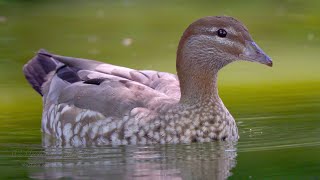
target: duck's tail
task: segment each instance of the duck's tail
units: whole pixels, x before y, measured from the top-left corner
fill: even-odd
[[[43,95],[42,90],[42,85],[48,80],[47,75],[51,72],[56,70],[58,63],[53,59],[51,54],[46,51],[42,49],[38,51],[37,55],[24,65],[23,70],[25,76],[28,81],[35,90],[41,95]]]

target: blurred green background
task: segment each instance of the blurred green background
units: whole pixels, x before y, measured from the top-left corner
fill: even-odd
[[[22,67],[40,48],[44,48],[53,53],[69,56],[101,60],[110,63],[138,69],[151,69],[175,73],[175,55],[178,42],[185,28],[193,21],[204,16],[215,15],[226,15],[235,17],[245,24],[256,42],[273,60],[275,65],[271,68],[257,63],[241,62],[233,63],[222,70],[219,77],[219,83],[220,93],[225,103],[236,118],[244,116],[282,114],[314,112],[318,112],[318,107],[309,103],[310,107],[300,109],[296,105],[299,100],[317,100],[320,95],[320,75],[319,71],[320,63],[319,59],[320,55],[320,1],[277,0],[211,1],[105,1],[74,0],[66,1],[36,1],[0,0],[0,112],[3,117],[0,126],[0,142],[22,142],[26,132],[33,136],[23,142],[40,142],[40,121],[42,105],[41,98],[27,83],[22,73]],[[28,131],[20,131],[16,129],[29,127]],[[15,137],[20,134],[19,138]]]
[[[83,0],[73,1],[30,1],[0,0],[0,83],[4,87],[0,89],[1,99],[1,110],[7,110],[8,106],[20,103],[22,98],[35,97],[36,108],[40,105],[39,100],[31,88],[19,89],[27,86],[21,71],[22,66],[33,56],[38,49],[43,48],[55,53],[63,55],[96,59],[110,63],[141,69],[153,69],[175,73],[175,55],[178,42],[183,31],[193,21],[201,17],[211,15],[227,15],[235,17],[243,22],[248,28],[254,39],[260,46],[274,60],[274,68],[269,68],[258,64],[246,62],[238,62],[231,65],[221,71],[219,81],[220,87],[249,85],[268,87],[274,84],[307,84],[302,86],[315,86],[320,80],[319,66],[320,46],[320,1],[277,0],[243,1],[152,1],[87,1]]]
[[[77,1],[5,1],[1,0],[0,5],[0,82],[4,87],[0,89],[1,99],[1,109],[21,102],[21,98],[29,98],[33,96],[37,98],[34,102],[39,108],[39,100],[31,88],[19,89],[27,86],[21,71],[22,66],[33,56],[38,49],[43,48],[58,54],[69,56],[89,58],[139,69],[153,69],[175,73],[175,55],[178,42],[183,31],[193,21],[201,17],[211,15],[227,15],[235,17],[243,22],[248,28],[254,39],[260,46],[274,60],[274,68],[269,68],[258,64],[246,62],[238,62],[231,65],[221,71],[219,81],[220,87],[233,86],[245,86],[250,85],[268,87],[275,84],[307,84],[302,86],[315,86],[320,80],[319,66],[320,46],[320,1],[277,0],[245,1],[153,1],[87,1],[83,0]]]
[[[273,60],[274,64],[272,68],[259,64],[247,62],[237,62],[228,66],[221,71],[219,78],[219,85],[220,93],[226,105],[237,119],[243,118],[245,127],[240,128],[242,142],[254,142],[249,135],[244,133],[247,129],[254,127],[255,123],[245,121],[247,117],[284,116],[288,117],[284,121],[272,120],[263,122],[265,126],[277,126],[278,132],[271,128],[264,133],[272,134],[268,142],[273,142],[272,138],[289,137],[293,139],[283,139],[278,144],[284,143],[303,142],[307,139],[311,142],[319,145],[320,89],[320,75],[319,71],[320,63],[320,0],[267,0],[191,1],[180,0],[174,1],[132,1],[128,0],[116,1],[91,1],[87,0],[49,1],[31,0],[27,1],[9,0],[0,0],[0,133],[0,144],[20,143],[25,144],[37,144],[41,143],[40,124],[42,106],[40,96],[28,85],[22,73],[22,67],[28,60],[32,58],[38,49],[44,48],[51,52],[61,55],[101,60],[105,62],[138,69],[151,69],[175,73],[175,54],[179,39],[186,27],[195,20],[204,16],[219,15],[233,16],[243,22],[248,28],[255,41]],[[290,122],[300,130],[285,133],[284,129],[290,129]],[[241,167],[252,167],[252,163]],[[306,153],[302,155],[311,159]],[[267,156],[274,157],[275,153]],[[282,131],[279,135],[273,134]]]
[[[267,94],[276,96],[280,93],[299,92],[304,96],[314,97],[314,93],[318,94],[320,78],[319,68],[320,46],[320,1],[276,0],[263,0],[257,1],[249,0],[239,1],[235,0],[225,1],[132,1],[90,1],[86,0],[54,1],[36,1],[0,0],[0,95],[0,112],[33,112],[39,115],[41,111],[41,104],[40,97],[27,83],[21,71],[23,65],[32,58],[38,49],[44,48],[53,53],[69,56],[95,59],[114,64],[140,69],[151,69],[175,73],[175,55],[178,42],[182,33],[189,24],[195,20],[204,16],[215,15],[227,15],[235,17],[243,22],[248,28],[255,41],[274,60],[274,67],[270,68],[257,63],[243,62],[236,62],[223,69],[219,76],[220,93],[227,105],[232,109],[234,105],[247,99],[245,94],[256,94],[262,97]],[[256,108],[255,112],[260,113],[260,109]],[[235,112],[242,112],[235,108]],[[232,92],[234,95],[225,95]]]

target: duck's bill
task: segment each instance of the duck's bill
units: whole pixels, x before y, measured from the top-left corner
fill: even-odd
[[[239,55],[239,57],[241,60],[245,60],[254,62],[258,62],[269,66],[272,67],[273,63],[270,57],[263,52],[263,51],[255,42],[251,41],[247,41],[246,43],[246,47],[243,53]]]

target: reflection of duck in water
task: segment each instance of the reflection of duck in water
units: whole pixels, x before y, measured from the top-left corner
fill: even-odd
[[[259,62],[271,66],[273,61],[255,44],[246,28],[238,21],[233,18],[221,16],[223,17],[204,17],[191,24],[184,33],[180,41],[177,52],[177,75],[161,72],[146,70],[139,71],[95,61],[59,56],[40,50],[38,55],[25,65],[24,70],[25,76],[31,84],[43,97],[44,107],[42,121],[42,129],[44,133],[54,136],[62,145],[83,145],[169,143],[209,142],[215,140],[238,140],[238,132],[235,122],[218,95],[217,84],[217,72],[226,65],[238,59]]]
[[[129,146],[101,147],[97,148],[93,147],[89,148],[45,148],[45,153],[28,160],[32,166],[28,168],[29,172],[29,177],[36,179],[63,179],[67,178],[76,179],[208,179],[212,180],[217,179],[225,179],[231,175],[231,169],[235,167],[237,154],[235,150],[234,144],[227,142],[215,142],[211,143],[193,143],[189,145],[146,146]]]

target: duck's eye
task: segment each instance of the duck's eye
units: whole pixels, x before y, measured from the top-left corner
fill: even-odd
[[[218,29],[220,30],[217,30],[217,34],[218,36],[223,38],[226,37],[227,33],[226,30],[222,29]]]

